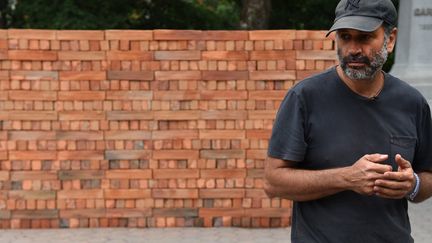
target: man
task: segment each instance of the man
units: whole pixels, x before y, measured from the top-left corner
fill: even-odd
[[[340,65],[302,81],[288,92],[277,115],[269,145],[265,171],[265,190],[269,196],[286,198],[294,201],[292,223],[292,242],[328,242],[332,243],[377,242],[413,242],[407,210],[407,200],[420,203],[432,195],[432,127],[429,106],[420,93],[402,81],[382,71],[382,67],[395,44],[397,32],[397,11],[390,0],[341,0],[336,9],[336,19],[329,32],[336,32],[337,51]]]

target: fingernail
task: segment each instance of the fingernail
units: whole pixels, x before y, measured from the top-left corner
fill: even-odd
[[[380,159],[385,159],[389,156],[386,154],[382,154],[381,156],[380,154]]]

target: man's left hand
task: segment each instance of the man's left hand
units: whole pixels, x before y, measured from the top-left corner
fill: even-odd
[[[414,172],[409,161],[405,160],[400,154],[395,155],[395,160],[398,165],[398,171],[390,172],[385,172],[382,178],[375,181],[374,191],[375,195],[386,198],[395,199],[400,199],[404,197],[413,190],[415,185],[415,181]]]

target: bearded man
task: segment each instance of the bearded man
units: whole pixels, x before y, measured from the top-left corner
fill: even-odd
[[[417,202],[423,201],[432,196],[432,125],[428,103],[419,92],[404,82],[382,71],[382,67],[394,47],[397,34],[397,11],[390,0],[341,0],[337,6],[335,21],[329,32],[336,32],[337,52],[340,64],[315,76],[305,79],[288,92],[278,111],[269,145],[265,169],[265,191],[271,197],[279,197],[294,200],[291,242],[327,242],[331,243],[380,242],[413,242],[407,209],[408,201]]]

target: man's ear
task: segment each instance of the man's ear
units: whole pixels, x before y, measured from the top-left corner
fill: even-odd
[[[392,53],[394,49],[396,42],[398,29],[396,28],[397,27],[393,28],[389,37],[387,41],[388,41],[387,45],[387,49],[388,53]]]

